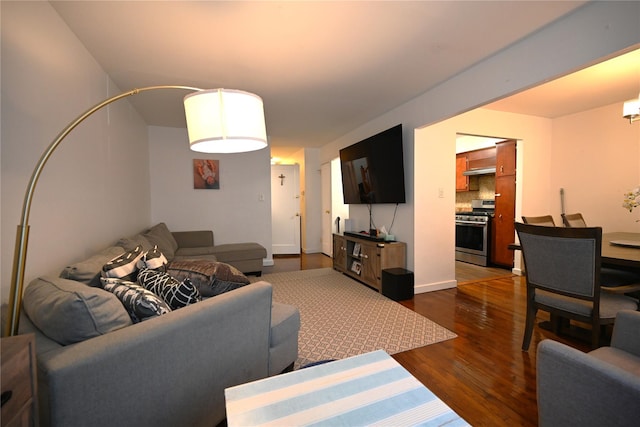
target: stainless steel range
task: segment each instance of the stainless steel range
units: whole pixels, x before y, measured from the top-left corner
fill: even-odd
[[[458,212],[455,217],[456,235],[456,246],[455,250],[456,256],[456,260],[483,266],[488,266],[490,251],[491,221],[493,217],[495,208],[495,200],[477,199],[479,200],[472,200],[472,210],[468,212]]]

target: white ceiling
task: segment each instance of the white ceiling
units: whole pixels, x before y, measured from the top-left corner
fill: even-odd
[[[336,1],[332,2],[270,1],[51,1],[54,7],[122,91],[153,85],[175,84],[209,88],[223,87],[254,92],[263,98],[272,155],[297,147],[319,147],[411,99],[584,4],[584,1]],[[640,62],[636,56],[635,73],[622,78],[599,79],[596,85],[588,75],[575,91],[558,90],[555,86],[525,93],[491,104],[491,108],[550,117],[586,110],[591,103],[600,103],[598,91],[616,100],[632,78],[636,95],[640,84]],[[131,102],[150,125],[185,127],[181,98],[185,95],[176,91],[155,91],[131,98]],[[608,83],[617,83],[613,91]]]

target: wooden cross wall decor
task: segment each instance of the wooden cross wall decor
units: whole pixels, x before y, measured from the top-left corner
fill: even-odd
[[[285,176],[282,173],[277,177],[281,179],[281,186],[283,186],[283,184]]]

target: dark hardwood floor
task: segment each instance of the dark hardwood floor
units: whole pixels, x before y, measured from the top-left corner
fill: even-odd
[[[457,288],[415,295],[413,299],[401,302],[406,306],[456,333],[458,338],[397,354],[392,356],[433,392],[473,426],[537,426],[536,385],[536,346],[543,338],[552,338],[584,351],[589,351],[588,343],[567,337],[559,337],[536,326],[529,351],[524,353],[521,349],[525,318],[525,286],[523,278],[511,274],[508,270],[476,268],[465,263],[458,263],[456,278],[459,284]],[[265,268],[265,273],[327,267],[331,267],[331,258],[321,254],[307,254],[299,257],[275,258],[275,266]],[[548,320],[548,316],[540,311],[539,321]]]

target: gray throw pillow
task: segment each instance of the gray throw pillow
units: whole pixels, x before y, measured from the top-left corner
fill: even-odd
[[[116,245],[122,247],[126,251],[132,250],[137,246],[141,245],[144,251],[152,249],[154,245],[145,237],[141,234],[137,234],[137,235],[129,237],[120,238]]]
[[[108,333],[132,324],[131,319],[122,304],[116,296],[100,288],[91,287],[79,282],[60,278],[42,277],[32,281],[25,289],[23,297],[23,304],[25,312],[34,325],[47,336],[62,345],[68,345]]]
[[[148,230],[144,235],[147,240],[154,245],[157,245],[158,249],[165,255],[168,260],[173,259],[178,248],[177,242],[169,230],[165,223],[159,223]]]
[[[69,265],[61,272],[60,277],[81,282],[90,286],[97,287],[101,287],[100,280],[102,267],[110,260],[124,252],[123,248],[119,246],[114,246],[107,248],[85,260]]]

